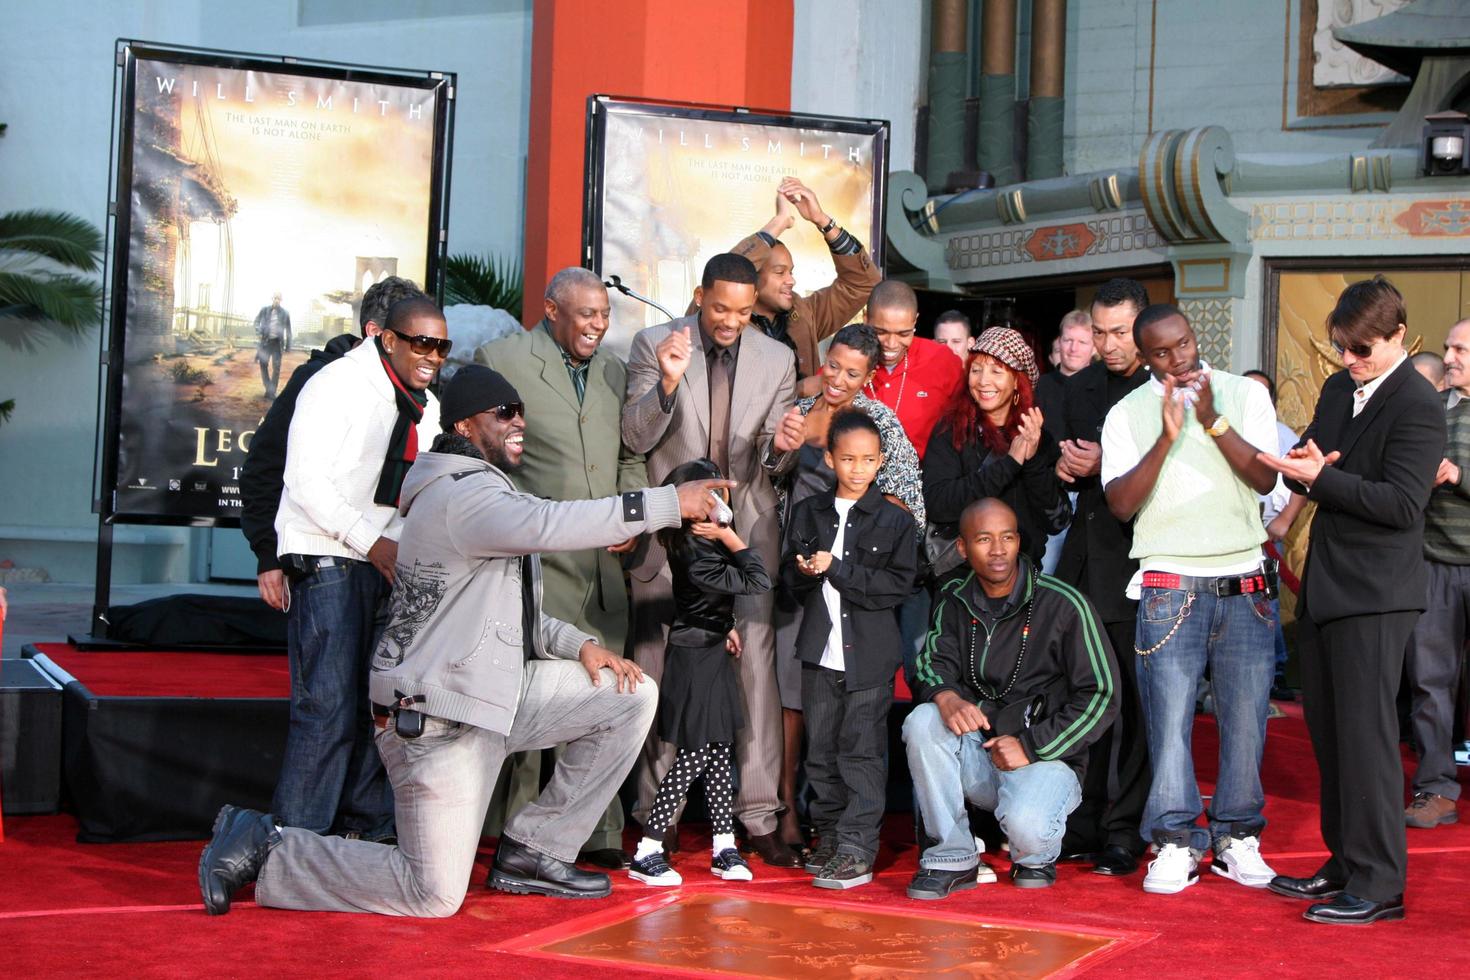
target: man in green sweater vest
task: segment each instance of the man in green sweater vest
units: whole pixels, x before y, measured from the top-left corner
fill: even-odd
[[[1266,538],[1256,497],[1275,485],[1275,472],[1256,458],[1258,447],[1276,448],[1275,414],[1265,389],[1247,378],[1212,370],[1200,360],[1195,335],[1186,317],[1174,306],[1153,305],[1140,312],[1134,323],[1135,341],[1152,379],[1117,402],[1103,425],[1101,477],[1110,510],[1120,520],[1135,519],[1131,556],[1140,562],[1127,594],[1140,600],[1136,632],[1137,676],[1154,775],[1140,833],[1158,849],[1142,885],[1146,892],[1172,895],[1197,882],[1199,859],[1213,846],[1213,871],[1248,887],[1265,888],[1275,874],[1258,853],[1264,802],[1259,774],[1274,666],[1274,575],[1263,564],[1261,547]],[[1197,824],[1203,809],[1191,753],[1195,690],[1209,666],[1220,741],[1219,775],[1205,828]]]
[[[1412,700],[1412,730],[1420,761],[1412,782],[1414,798],[1404,815],[1408,826],[1426,829],[1458,821],[1456,802],[1460,794],[1452,743],[1453,718],[1457,686],[1467,637],[1466,620],[1470,612],[1470,483],[1466,480],[1470,459],[1470,318],[1454,324],[1446,338],[1444,359],[1447,436],[1445,455],[1437,471],[1434,490],[1425,513],[1424,554],[1429,582],[1425,611],[1417,621],[1405,655]]]

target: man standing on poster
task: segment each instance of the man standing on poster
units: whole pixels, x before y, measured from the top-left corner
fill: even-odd
[[[265,397],[270,400],[275,399],[281,368],[283,351],[289,351],[291,344],[291,325],[289,313],[281,306],[281,293],[275,292],[270,305],[261,308],[253,322],[257,337],[256,359],[259,365]]]
[[[439,405],[429,389],[451,347],[442,311],[428,298],[402,299],[390,308],[382,333],[320,370],[301,391],[288,435],[284,489],[276,521],[280,562],[287,575],[288,653],[292,681],[289,731],[272,808],[278,823],[322,834],[341,832],[379,841],[394,836],[392,795],[374,744],[367,688],[370,660],[385,621],[402,520],[397,511],[402,483],[421,446],[428,446],[438,433]]]
[[[819,344],[844,325],[863,307],[881,275],[863,245],[823,210],[814,192],[794,177],[786,177],[777,188],[775,214],[761,230],[737,243],[730,251],[748,258],[758,269],[757,296],[751,322],[771,338],[779,341],[794,351],[800,396],[815,394],[821,383],[815,376],[820,366]],[[791,251],[779,241],[781,234],[793,226],[798,214],[817,228],[830,249],[837,277],[834,282],[805,296],[795,294],[794,261]]]

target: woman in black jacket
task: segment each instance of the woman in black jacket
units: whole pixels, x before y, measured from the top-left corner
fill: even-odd
[[[924,458],[924,495],[928,520],[942,540],[953,541],[961,512],[972,502],[989,496],[1003,500],[1017,513],[1023,552],[1039,564],[1048,537],[1066,528],[1071,516],[1070,502],[1054,470],[1060,454],[1054,439],[1043,430],[1043,415],[1034,403],[1034,385],[1039,376],[1033,352],[1019,332],[1002,326],[986,329],[974,343],[967,364],[967,386],[957,396],[948,418],[935,427]],[[937,561],[935,571],[942,577],[961,562],[957,552]]]

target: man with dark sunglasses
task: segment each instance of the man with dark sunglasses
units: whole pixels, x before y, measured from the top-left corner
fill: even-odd
[[[1408,855],[1395,697],[1404,665],[1405,648],[1425,607],[1431,579],[1425,560],[1426,511],[1446,456],[1446,403],[1413,367],[1404,346],[1407,318],[1403,296],[1385,277],[1376,276],[1344,288],[1327,320],[1328,335],[1345,367],[1325,380],[1310,424],[1285,459],[1262,454],[1261,460],[1285,477],[1288,488],[1317,504],[1297,607],[1299,651],[1306,720],[1321,775],[1321,833],[1331,855],[1313,874],[1273,878],[1268,887],[1277,894],[1313,902],[1302,915],[1321,924],[1359,924],[1403,918]]]
[[[256,901],[264,907],[362,912],[429,917],[452,915],[467,893],[489,797],[506,754],[567,744],[543,793],[511,818],[501,835],[488,883],[507,893],[595,899],[611,893],[609,876],[575,867],[578,849],[626,777],[652,722],[658,694],[636,664],[598,643],[596,638],[544,611],[540,552],[610,546],[640,534],[708,518],[716,489],[735,485],[727,480],[703,480],[583,501],[551,501],[514,489],[509,478],[526,459],[523,399],[503,377],[480,364],[464,366],[444,388],[441,434],[408,474],[401,501],[402,531],[390,620],[373,659],[370,683],[378,751],[393,779],[400,832],[397,846],[327,837],[280,824],[268,814],[226,805],[200,858],[198,879],[207,912],[225,914],[237,889],[256,880]]]
[[[620,359],[600,347],[611,322],[608,291],[596,274],[579,266],[558,270],[546,287],[542,321],[531,329],[484,345],[475,352],[475,361],[501,373],[519,392],[536,424],[525,431],[523,460],[511,477],[518,489],[553,501],[587,500],[640,490],[648,485],[644,458],[623,445],[620,430],[621,409],[627,386],[627,368]],[[636,544],[633,539],[611,547],[552,553],[543,557],[545,611],[596,637],[608,649],[623,652],[628,632],[629,603],[623,580],[622,556]],[[615,798],[582,848],[581,858],[604,868],[626,868],[629,858],[622,848],[624,820],[621,802]],[[538,751],[518,756],[511,770],[502,816],[509,818],[539,794],[543,754]]]
[[[440,308],[423,295],[400,300],[388,310],[382,332],[320,370],[301,390],[289,428],[282,497],[276,519],[278,557],[287,580],[288,648],[292,681],[290,727],[273,805],[278,821],[318,833],[347,832],[375,841],[394,837],[392,795],[371,741],[373,728],[367,700],[368,663],[383,626],[401,522],[397,510],[403,480],[421,448],[430,444],[438,429],[439,403],[429,391],[447,352],[447,328]]]

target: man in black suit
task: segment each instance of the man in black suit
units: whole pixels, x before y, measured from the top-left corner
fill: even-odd
[[[1150,770],[1134,663],[1137,603],[1125,596],[1125,587],[1139,566],[1129,555],[1132,542],[1131,524],[1118,521],[1110,512],[1099,477],[1101,457],[1099,440],[1106,414],[1120,399],[1149,380],[1133,337],[1133,320],[1150,303],[1144,286],[1133,279],[1115,278],[1101,285],[1090,308],[1094,347],[1100,358],[1065,381],[1058,474],[1068,490],[1078,493],[1074,514],[1055,573],[1057,577],[1083,591],[1093,603],[1104,625],[1117,661],[1113,674],[1119,678],[1119,713],[1115,724],[1090,747],[1081,803],[1069,818],[1063,855],[1094,854],[1094,872],[1117,877],[1135,872],[1145,844],[1140,831],[1143,811],[1150,788]]]
[[[1312,423],[1284,460],[1263,452],[1259,458],[1283,474],[1292,490],[1318,503],[1300,593],[1298,638],[1306,717],[1321,776],[1321,832],[1332,856],[1311,877],[1276,877],[1268,886],[1280,895],[1315,900],[1304,917],[1322,923],[1360,923],[1402,918],[1407,855],[1396,697],[1408,638],[1426,602],[1427,578],[1422,555],[1425,510],[1446,443],[1445,413],[1433,386],[1415,371],[1403,346],[1406,319],[1402,296],[1380,276],[1345,288],[1328,320],[1329,337],[1347,368],[1325,381]]]

